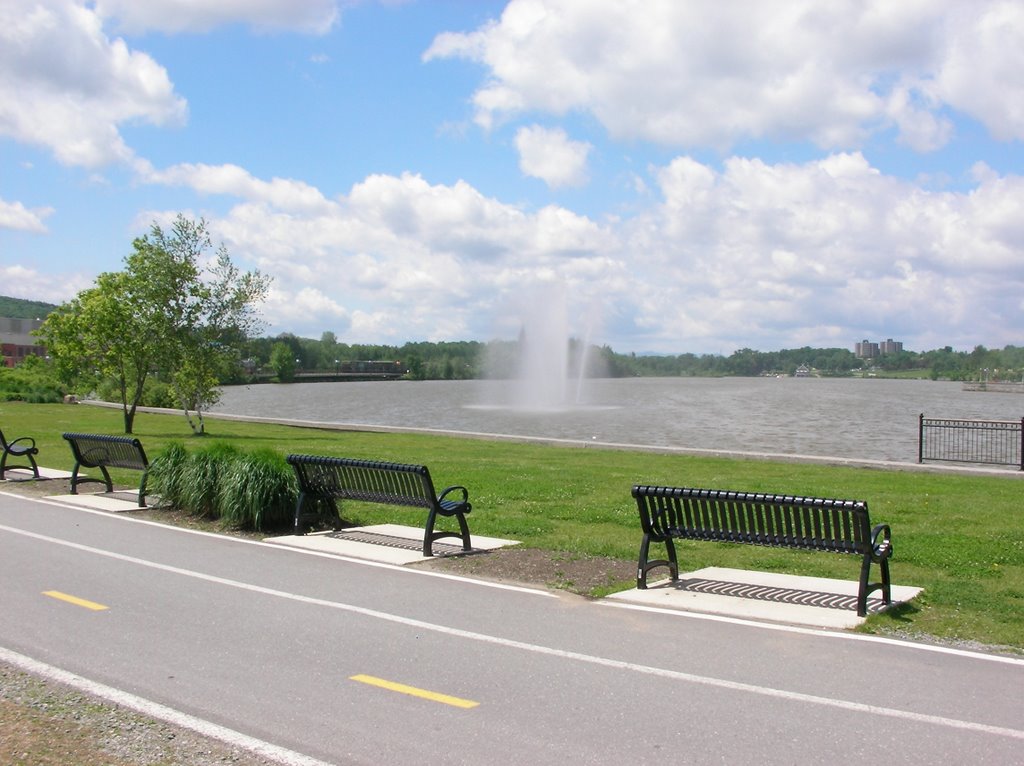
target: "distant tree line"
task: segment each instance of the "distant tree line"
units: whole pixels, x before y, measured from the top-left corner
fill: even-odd
[[[267,286],[260,275],[239,274],[222,253],[224,270],[213,283],[221,290],[210,305],[226,312],[226,320],[211,314],[192,334],[202,341],[183,357],[189,363],[191,379],[214,375],[187,398],[208,405],[213,384],[239,384],[262,378],[286,382],[303,373],[330,373],[341,369],[344,363],[372,361],[400,362],[408,378],[416,380],[453,380],[516,376],[519,341],[408,342],[401,345],[339,343],[334,332],[324,332],[319,339],[304,338],[288,333],[265,337],[250,337],[245,331],[256,325],[251,311]],[[581,364],[588,377],[727,376],[794,375],[802,367],[822,376],[879,375],[929,377],[933,379],[1024,381],[1024,348],[1010,345],[1000,350],[979,345],[969,352],[955,351],[950,346],[924,352],[904,351],[864,360],[845,348],[802,348],[763,352],[744,347],[728,355],[683,353],[676,355],[621,354],[606,345],[584,348],[574,338],[569,342],[570,375],[578,375]],[[207,245],[203,224],[180,219],[168,240],[157,227],[152,233],[153,243],[143,237],[135,243],[138,250],[162,252],[182,239],[200,251]],[[25,317],[47,316],[56,306],[0,296],[0,316]],[[146,261],[146,273],[167,271]],[[144,391],[139,402],[150,404],[155,395]],[[205,361],[195,348],[213,353]],[[9,399],[23,395],[9,391]],[[148,359],[140,369],[150,370]]]
[[[407,377],[418,380],[450,380],[478,378],[482,375],[482,357],[486,344],[473,341],[441,342],[409,342],[400,346],[371,344],[350,344],[338,342],[334,332],[323,332],[319,340],[299,337],[289,333],[249,340],[243,347],[243,364],[237,371],[237,378],[228,382],[243,382],[260,373],[269,374],[281,381],[292,380],[297,373],[333,373],[344,363],[363,361],[399,361],[407,371]]]
[[[582,349],[577,341],[569,340],[570,375],[576,375],[582,363],[587,377],[633,377],[794,375],[802,366],[816,375],[835,377],[871,374],[928,376],[934,379],[974,380],[986,375],[990,380],[1020,380],[1024,373],[1024,347],[1009,346],[997,351],[978,346],[969,352],[955,351],[950,347],[923,352],[903,351],[870,359],[858,358],[850,349],[806,347],[767,352],[744,348],[727,356],[713,354],[645,355],[617,353],[607,345]],[[400,346],[338,343],[334,332],[324,332],[319,340],[287,334],[250,340],[243,349],[248,371],[263,370],[287,380],[278,367],[292,365],[285,373],[306,372],[331,373],[342,363],[356,361],[399,361],[406,367],[410,379],[450,380],[516,376],[518,341],[409,342]],[[274,363],[275,349],[279,360]]]
[[[19,299],[6,296],[0,296],[0,317],[20,319],[42,319],[58,306],[49,303]]]

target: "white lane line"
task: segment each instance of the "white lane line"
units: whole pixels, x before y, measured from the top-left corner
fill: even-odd
[[[60,683],[155,719],[190,730],[199,734],[270,759],[286,766],[331,766],[328,763],[241,733],[136,695],[102,684],[4,648],[0,646],[0,660],[31,674]]]
[[[1015,665],[1024,667],[1024,659],[937,645],[917,643],[890,637],[859,633],[840,633],[830,630],[767,622],[716,614],[704,613],[654,606],[615,601],[602,600],[596,603],[602,606],[620,609],[649,612],[681,618],[739,625],[767,630],[813,636],[871,643],[879,643],[913,650],[944,654],[977,660]]]
[[[354,564],[422,576],[451,580],[488,588],[522,593],[557,599],[558,595],[538,588],[477,579],[460,575],[417,568],[349,556],[343,554],[268,543],[263,541],[225,535],[206,531],[171,525],[155,521],[120,515],[112,515],[110,511],[90,508],[61,502],[46,498],[27,498],[23,495],[0,491],[0,495],[31,501],[99,516],[109,520],[147,525],[179,533],[203,536],[231,543],[257,546],[274,550],[343,561]]]
[[[474,641],[600,666],[716,688],[862,713],[1023,740],[1023,730],[831,698],[720,679],[570,651],[459,629],[359,606],[287,592],[146,560],[36,533],[0,525],[1,530],[81,551],[195,579],[301,603],[335,609],[374,619]]]

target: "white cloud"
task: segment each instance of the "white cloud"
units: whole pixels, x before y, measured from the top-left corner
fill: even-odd
[[[260,31],[288,30],[314,34],[326,34],[339,18],[336,0],[143,0],[96,0],[96,10],[102,16],[115,19],[119,27],[130,33],[140,33],[153,30],[172,33],[193,32],[206,32],[218,26],[236,23],[247,24]]]
[[[582,338],[599,325],[602,335],[588,337],[617,349],[728,353],[744,346],[767,349],[804,345],[848,347],[861,337],[899,337],[918,349],[1016,344],[1023,315],[1024,276],[1018,255],[1024,250],[1024,178],[977,165],[970,192],[932,192],[878,171],[860,153],[838,153],[813,162],[772,164],[754,158],[730,157],[719,170],[684,155],[650,171],[653,204],[632,218],[600,223],[556,205],[530,211],[489,198],[467,183],[432,184],[416,174],[369,176],[344,195],[329,198],[313,187],[288,179],[261,180],[239,167],[176,166],[150,178],[237,198],[225,215],[207,215],[214,241],[223,241],[239,266],[259,268],[275,280],[264,310],[270,329],[314,337],[329,329],[349,343],[489,338],[498,326],[515,333],[516,320],[500,324],[499,313],[536,295],[544,285],[558,285],[569,300],[570,331]],[[68,281],[31,270],[0,267],[0,282],[19,286],[18,296],[61,302],[89,284],[78,276]],[[177,211],[156,212],[146,220],[169,220]]]
[[[8,0],[0,5],[0,136],[49,149],[62,164],[95,168],[117,163],[130,165],[138,161],[132,148],[127,145],[120,131],[125,124],[180,125],[187,119],[187,102],[176,93],[166,69],[145,53],[130,48],[123,38],[110,37],[104,29],[112,27],[129,32],[198,32],[233,23],[244,23],[260,30],[288,30],[318,34],[326,33],[338,19],[337,0],[101,0],[95,4],[74,0]]]
[[[485,196],[467,183],[432,184],[416,174],[369,176],[344,195],[328,199],[317,190],[289,180],[263,181],[232,167],[185,174],[199,188],[234,194],[242,199],[227,214],[209,220],[215,240],[224,240],[233,257],[274,277],[274,289],[265,309],[269,326],[313,337],[328,329],[355,343],[490,338],[500,311],[536,293],[539,284],[563,285],[576,336],[586,335],[597,311],[605,338],[616,350],[704,351],[727,353],[744,346],[766,349],[803,345],[847,347],[860,337],[897,337],[929,347],[1017,344],[1024,285],[1018,254],[1024,250],[1024,177],[1001,175],[984,165],[977,168],[970,192],[931,192],[878,171],[860,153],[837,153],[813,162],[772,164],[756,159],[732,156],[719,170],[685,155],[650,171],[656,202],[633,218],[599,223],[557,205],[530,212]]]
[[[8,0],[0,6],[0,133],[20,142],[48,148],[63,164],[93,167],[133,160],[133,153],[119,133],[119,126],[127,122],[145,122],[157,125],[178,124],[186,118],[186,102],[176,95],[165,70],[146,54],[130,50],[124,40],[106,37],[100,19],[92,9],[70,0]]]
[[[539,178],[553,188],[584,185],[587,181],[587,157],[592,148],[590,143],[570,140],[562,128],[551,129],[536,125],[520,128],[515,134],[515,146],[520,155],[519,166],[526,175]]]
[[[304,326],[311,316],[315,316],[339,334],[344,332],[349,328],[350,322],[347,311],[335,300],[316,287],[305,287],[293,292],[285,292],[272,285],[263,308],[275,316],[278,322],[285,326]]]
[[[608,0],[511,0],[499,19],[469,33],[444,33],[436,37],[423,59],[462,57],[484,64],[490,76],[474,95],[477,121],[486,128],[533,109],[560,116],[576,110],[592,113],[614,138],[651,140],[667,146],[710,146],[724,149],[744,139],[809,140],[824,148],[857,148],[871,132],[894,127],[905,143],[918,150],[932,150],[950,139],[951,126],[941,107],[958,109],[982,121],[997,138],[1020,138],[1024,131],[1024,10],[1019,3],[994,0],[963,3],[952,0],[925,2],[840,2],[824,5],[816,0],[790,0],[783,2],[684,3],[668,0],[631,4]]]
[[[189,187],[202,194],[216,194],[229,195],[248,200],[263,201],[283,210],[303,210],[312,211],[321,210],[328,206],[328,201],[318,190],[301,181],[274,178],[270,182],[254,178],[249,172],[236,165],[179,164],[160,171],[152,169],[147,163],[138,163],[138,168],[141,179],[149,183]]]
[[[10,202],[0,199],[0,229],[6,229],[17,230],[35,233],[47,233],[44,219],[50,216],[54,211],[49,207],[30,209],[26,208],[21,202]]]
[[[860,154],[837,154],[816,162],[770,165],[758,160],[731,157],[720,172],[682,156],[657,172],[663,203],[628,224],[627,249],[638,256],[631,266],[644,299],[636,303],[636,324],[650,333],[652,345],[729,352],[744,345],[778,349],[800,337],[811,345],[849,345],[854,338],[831,338],[834,328],[861,328],[893,336],[898,330],[969,347],[979,342],[1013,343],[1013,329],[1021,315],[1020,296],[1024,281],[1018,257],[1024,245],[1024,177],[987,175],[971,193],[931,193],[877,171]]]
[[[418,175],[370,176],[342,196],[318,206],[281,205],[270,196],[248,196],[248,189],[263,184],[245,176],[239,187],[247,196],[222,217],[208,218],[215,240],[223,240],[233,257],[274,277],[274,294],[265,307],[269,323],[292,331],[317,334],[327,328],[360,341],[468,338],[485,331],[492,306],[531,283],[539,269],[546,269],[573,287],[580,302],[593,294],[597,281],[626,270],[613,254],[617,239],[614,233],[582,216],[552,205],[533,214],[486,197],[464,182],[448,185],[431,185]]]
[[[19,265],[0,265],[0,283],[3,287],[3,294],[12,297],[59,304],[71,299],[79,292],[93,285],[93,278],[80,274],[62,274],[57,276]]]
[[[953,107],[971,115],[986,125],[997,140],[1024,140],[1024,7],[1019,2],[971,3],[958,13],[951,14],[949,21],[950,38],[947,52],[936,76],[935,90],[942,99]]]

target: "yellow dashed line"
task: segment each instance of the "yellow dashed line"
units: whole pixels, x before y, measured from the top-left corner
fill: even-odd
[[[479,706],[478,702],[422,689],[363,674],[358,674],[350,677],[350,680],[421,698],[461,708],[467,709]]]
[[[44,595],[95,611],[107,610],[109,607],[101,604],[53,590],[43,592]]]

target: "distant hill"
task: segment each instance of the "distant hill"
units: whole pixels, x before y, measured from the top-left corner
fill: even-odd
[[[45,318],[50,312],[57,308],[57,305],[36,301],[27,300],[4,296],[0,296],[0,317],[10,318],[27,319]]]

